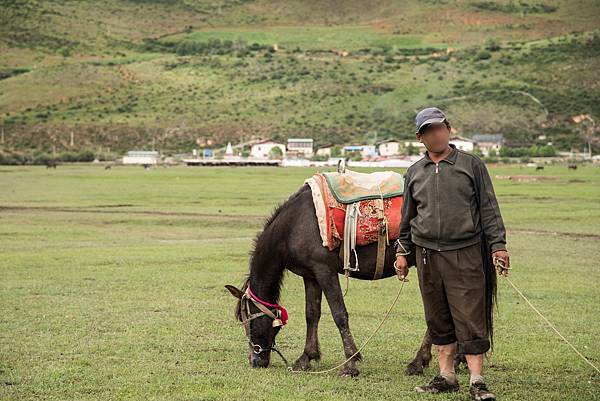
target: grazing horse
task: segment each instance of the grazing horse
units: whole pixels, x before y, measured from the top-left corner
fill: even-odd
[[[54,160],[47,160],[45,164],[47,169],[51,169],[50,168],[56,169],[57,167],[57,162]]]
[[[338,275],[344,273],[338,250],[330,250],[322,245],[310,187],[306,184],[279,206],[267,220],[262,231],[256,237],[251,255],[249,275],[240,289],[230,285],[225,286],[238,300],[235,312],[237,319],[244,323],[249,343],[249,361],[252,367],[268,367],[272,350],[278,352],[275,346],[275,338],[287,318],[287,312],[278,304],[283,274],[286,269],[302,277],[305,288],[305,305],[307,329],[304,351],[293,365],[293,370],[310,370],[311,360],[319,360],[321,355],[318,338],[318,325],[321,314],[321,301],[324,294],[341,337],[346,358],[350,358],[358,350],[350,330],[348,315]],[[351,277],[364,280],[373,280],[377,255],[377,243],[356,247],[361,270],[351,272]],[[405,374],[420,374],[431,360],[431,342],[427,333],[414,359],[407,367]],[[382,278],[395,276],[395,250],[393,246],[387,246],[385,254],[385,262]],[[343,365],[341,376],[355,376],[360,373],[355,364],[362,358],[359,353]]]

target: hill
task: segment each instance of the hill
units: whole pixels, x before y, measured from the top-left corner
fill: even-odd
[[[566,1],[407,1],[375,0],[366,5],[364,1],[252,1],[236,0],[204,1],[194,0],[68,1],[0,0],[0,123],[4,128],[4,149],[68,150],[89,148],[117,152],[154,145],[166,153],[185,151],[208,142],[214,146],[259,137],[309,136],[318,143],[371,142],[392,137],[412,138],[414,113],[423,106],[436,105],[445,109],[461,135],[502,132],[513,147],[552,141],[558,149],[583,148],[582,130],[570,117],[584,113],[600,120],[598,67],[600,63],[600,3],[592,0]],[[69,143],[73,131],[74,146]]]

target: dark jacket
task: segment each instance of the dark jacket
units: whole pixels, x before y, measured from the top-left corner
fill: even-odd
[[[506,250],[506,233],[490,177],[484,162],[478,157],[458,149],[451,143],[452,150],[448,156],[436,165],[429,157],[428,153],[408,169],[405,175],[402,215],[397,251],[414,251],[414,245],[441,251],[456,249],[479,243],[483,234],[491,252],[498,250]],[[477,192],[480,196],[480,206],[476,196]]]

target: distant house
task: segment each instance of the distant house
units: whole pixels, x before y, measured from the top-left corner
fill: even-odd
[[[255,143],[251,146],[250,155],[251,157],[263,159],[269,158],[272,154],[274,148],[280,148],[282,157],[286,155],[286,150],[285,145],[268,139]]]
[[[498,155],[500,150],[504,144],[504,139],[502,134],[480,134],[472,136],[476,146],[481,150],[482,154],[486,157],[490,155],[490,151],[494,150]]]
[[[456,148],[462,150],[466,152],[473,152],[474,148],[474,142],[472,139],[456,135],[455,135],[450,138],[450,143],[455,144]]]
[[[134,165],[155,165],[159,163],[160,157],[159,152],[155,151],[129,151],[123,158],[123,164]]]
[[[331,153],[332,151],[333,145],[326,145],[318,148],[315,153],[318,156],[324,156],[331,157]]]
[[[292,155],[310,157],[313,155],[313,138],[289,138],[287,142],[287,151]]]
[[[344,146],[342,149],[342,154],[345,154],[344,155],[349,152],[358,152],[364,157],[370,157],[377,156],[377,152],[376,147],[375,145],[347,145],[349,146]]]
[[[405,148],[409,148],[411,147],[415,149],[418,153],[419,154],[423,154],[426,150],[426,148],[424,144],[418,141],[404,141],[404,146]]]
[[[390,156],[399,155],[400,153],[400,147],[401,145],[399,141],[390,139],[390,140],[385,141],[381,142],[378,146],[378,151],[380,156]]]

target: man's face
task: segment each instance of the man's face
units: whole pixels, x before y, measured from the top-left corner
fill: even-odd
[[[444,122],[439,123],[433,123],[426,126],[419,132],[416,133],[416,138],[425,145],[428,151],[436,153],[443,152],[448,146],[450,139],[450,131]]]

